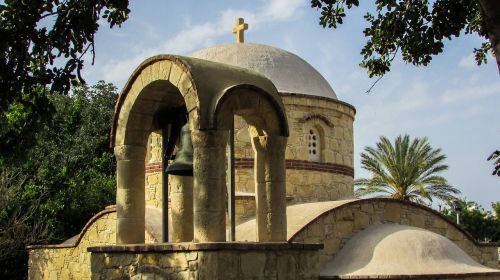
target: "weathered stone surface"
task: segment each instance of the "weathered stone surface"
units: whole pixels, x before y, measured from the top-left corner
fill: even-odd
[[[190,176],[170,176],[169,184],[171,182],[171,209],[172,231],[171,242],[189,242],[193,240],[193,178]]]
[[[401,206],[395,203],[388,203],[385,208],[384,215],[384,219],[388,221],[395,222],[399,222],[401,217]]]
[[[226,143],[228,135],[226,131],[204,131],[192,130],[194,153],[193,157],[194,161],[193,164],[196,168],[194,170],[194,196],[193,200],[194,206],[193,218],[194,224],[194,240],[198,242],[226,241],[225,232],[225,204],[226,172],[225,168],[221,168],[220,164],[224,164]]]
[[[386,199],[365,199],[355,201],[345,204],[340,204],[325,215],[321,215],[312,226],[306,227],[293,234],[293,238],[288,241],[316,242],[320,242],[325,244],[324,250],[320,254],[331,257],[322,257],[319,261],[320,265],[329,260],[341,249],[353,234],[370,226],[376,224],[393,223],[404,224],[425,229],[442,235],[452,241],[465,252],[481,264],[498,269],[499,267],[497,259],[498,258],[497,247],[493,245],[487,246],[474,244],[471,240],[465,233],[441,216],[429,208],[423,206]],[[315,224],[320,224],[325,223],[321,228],[327,228],[331,225],[332,229],[322,233],[315,230]]]
[[[258,279],[317,279],[319,274],[318,257],[318,245],[314,250],[312,245],[302,244],[274,243],[249,244],[241,243],[226,244],[222,243],[206,243],[207,248],[221,247],[217,250],[199,250],[191,249],[178,251],[148,252],[144,250],[121,252],[93,252],[91,256],[92,269],[92,279],[113,279],[108,277],[120,277],[128,279],[239,279],[245,280]],[[100,262],[104,259],[113,259],[114,263],[122,259],[121,265],[101,266],[93,263]],[[204,244],[198,244],[201,249]]]

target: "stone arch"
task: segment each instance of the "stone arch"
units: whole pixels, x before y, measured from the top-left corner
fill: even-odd
[[[271,241],[286,241],[286,197],[285,158],[286,140],[289,132],[285,111],[280,99],[273,94],[253,85],[241,84],[227,89],[217,102],[214,118],[214,127],[220,130],[226,130],[231,129],[234,115],[240,116],[247,122],[254,152],[254,177],[256,198],[257,240],[266,242]]]
[[[231,126],[232,114],[242,116],[251,128],[250,133],[251,137],[270,135],[289,136],[288,124],[285,111],[280,99],[264,90],[253,85],[246,84],[242,84],[227,89],[217,102],[214,117],[215,121],[214,126],[217,129],[229,129]]]
[[[190,120],[194,126],[198,126],[198,115],[195,113],[199,106],[195,85],[189,68],[179,58],[172,56],[158,56],[149,59],[142,63],[133,73],[127,82],[117,101],[111,137],[111,144],[114,149],[117,162],[117,193],[116,197],[117,217],[117,232],[116,239],[117,243],[144,243],[144,230],[136,230],[145,228],[145,192],[144,188],[146,147],[149,134],[160,128],[162,120],[160,118],[162,112],[171,108],[185,107],[190,116]]]
[[[114,149],[117,160],[117,243],[144,243],[144,230],[145,220],[145,193],[144,188],[145,174],[144,169],[147,140],[150,132],[160,128],[162,112],[172,108],[185,107],[192,129],[194,177],[193,212],[194,238],[196,242],[225,241],[225,206],[223,202],[225,195],[225,169],[219,167],[224,163],[227,138],[227,129],[221,116],[233,114],[235,110],[249,117],[257,130],[261,131],[254,141],[265,164],[257,164],[264,187],[277,186],[267,197],[272,197],[277,201],[285,201],[284,182],[285,170],[284,151],[288,134],[288,128],[283,105],[274,85],[265,77],[249,70],[195,58],[167,55],[159,55],[146,60],[136,69],[126,84],[117,101],[111,136],[111,145]],[[265,226],[267,230],[261,241],[284,241],[286,237],[286,218],[285,205],[277,202],[275,206],[267,208]],[[232,101],[240,102],[240,98],[234,98],[236,92],[249,96],[251,100],[258,101],[250,104],[253,109],[269,111],[259,111],[263,117],[255,118],[244,112],[243,104],[230,106]],[[274,154],[282,150],[281,157]]]
[[[316,120],[317,121],[312,121],[308,122],[305,126],[305,134],[309,158],[310,161],[317,162],[324,162],[325,158],[325,149],[326,145],[325,140],[325,129],[322,124]]]
[[[199,127],[199,116],[196,112],[199,108],[199,102],[195,83],[187,65],[176,56],[163,55],[153,57],[143,62],[133,73],[127,82],[117,101],[111,135],[111,147],[122,145],[141,145],[148,139],[141,134],[137,134],[137,130],[148,131],[154,126],[154,115],[161,107],[185,105],[190,117],[190,121],[194,127]]]

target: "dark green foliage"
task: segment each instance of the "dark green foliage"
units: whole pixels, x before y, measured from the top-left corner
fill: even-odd
[[[368,39],[361,52],[363,59],[359,65],[367,69],[370,77],[381,76],[390,71],[390,66],[397,53],[401,53],[403,60],[417,66],[427,66],[431,61],[433,56],[443,52],[444,40],[459,36],[465,32],[466,34],[475,33],[487,39],[485,24],[482,19],[479,5],[476,0],[438,0],[434,1],[422,0],[407,1],[403,0],[375,0],[376,9],[374,13],[368,12],[364,17],[369,25],[363,32]],[[311,0],[311,6],[321,10],[319,22],[323,27],[336,28],[338,24],[342,24],[346,14],[345,10],[359,6],[359,0]],[[484,42],[479,49],[474,49],[477,64],[486,63],[486,54],[491,48],[490,42]]]
[[[477,203],[463,199],[456,202],[460,205],[459,211],[458,209],[460,226],[470,233],[473,237],[480,241],[500,242],[500,220],[498,215],[500,208],[500,202],[492,203],[492,207],[496,214],[494,215],[490,212],[485,210]],[[453,207],[443,209],[445,210],[441,211],[453,221],[456,221],[456,216],[457,210]]]
[[[492,175],[495,175],[500,176],[500,151],[498,150],[496,150],[489,156],[487,160],[489,161],[492,160],[494,165],[494,169]]]
[[[99,27],[98,20],[105,17],[111,27],[122,24],[128,17],[128,0],[68,0],[64,1],[56,0],[40,0],[34,1],[6,0],[0,7],[0,153],[5,154],[11,152],[10,145],[19,141],[25,141],[25,134],[47,119],[53,110],[48,99],[48,85],[51,92],[68,93],[72,83],[84,82],[80,72],[84,64],[84,56],[88,51],[93,63],[94,51],[94,35]]]
[[[25,245],[36,243],[54,243],[62,241],[80,232],[90,217],[101,210],[107,205],[114,204],[115,184],[115,163],[113,153],[109,146],[109,133],[114,112],[114,106],[117,96],[114,85],[101,82],[92,87],[80,86],[75,88],[70,95],[48,94],[48,100],[55,110],[49,122],[40,125],[37,130],[32,132],[32,145],[16,147],[15,151],[23,151],[8,157],[3,157],[0,166],[2,174],[11,178],[9,185],[5,184],[3,188],[11,191],[0,192],[0,202],[7,206],[0,208],[0,232],[8,232],[0,237],[0,251],[4,239],[18,238],[11,249],[15,254],[0,259],[0,267],[6,267],[6,271],[0,271],[2,278],[10,279],[20,273],[5,265],[9,261],[26,261]],[[25,228],[32,230],[39,228],[41,233],[34,237],[23,234]],[[16,231],[12,222],[20,214],[23,227]],[[20,266],[23,270],[27,267]]]
[[[113,153],[109,147],[109,133],[113,117],[116,94],[114,86],[102,82],[91,88],[79,87],[74,90],[71,96],[59,95],[52,96],[56,111],[51,123],[38,132],[36,136],[36,145],[25,153],[28,160],[23,167],[32,170],[34,177],[25,191],[35,197],[47,191],[48,200],[42,205],[42,210],[51,225],[62,238],[77,233],[88,219],[89,215],[95,214],[106,204],[113,203],[115,181],[114,176],[115,169]]]

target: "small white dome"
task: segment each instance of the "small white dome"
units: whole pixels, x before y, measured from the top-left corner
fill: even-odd
[[[237,66],[255,71],[263,75],[272,81],[280,93],[296,93],[337,99],[336,95],[332,88],[322,75],[308,63],[296,55],[281,49],[265,45],[248,43],[234,43],[228,44],[217,45],[194,52],[189,56],[212,61]]]
[[[371,226],[353,236],[333,259],[323,265],[320,275],[325,276],[356,276],[366,278],[370,276],[383,275],[387,276],[408,275],[470,274],[481,273],[491,273],[495,275],[500,275],[500,271],[483,266],[475,261],[454,243],[446,238],[436,233],[423,229],[410,226],[395,224],[380,224]]]

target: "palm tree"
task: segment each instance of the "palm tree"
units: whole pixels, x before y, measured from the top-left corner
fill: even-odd
[[[362,167],[372,173],[372,177],[368,179],[364,178],[355,180],[355,185],[360,187],[356,189],[355,195],[359,197],[367,195],[374,195],[377,197],[388,197],[396,199],[411,201],[419,203],[432,202],[434,197],[443,201],[449,201],[456,198],[460,191],[448,184],[446,179],[438,175],[441,171],[447,170],[448,166],[442,163],[446,157],[441,153],[441,149],[433,149],[429,144],[426,138],[416,138],[411,141],[408,135],[400,136],[396,138],[394,145],[385,137],[380,137],[380,141],[376,144],[376,148],[369,147],[365,147],[365,152],[361,153],[362,162],[361,160]]]

